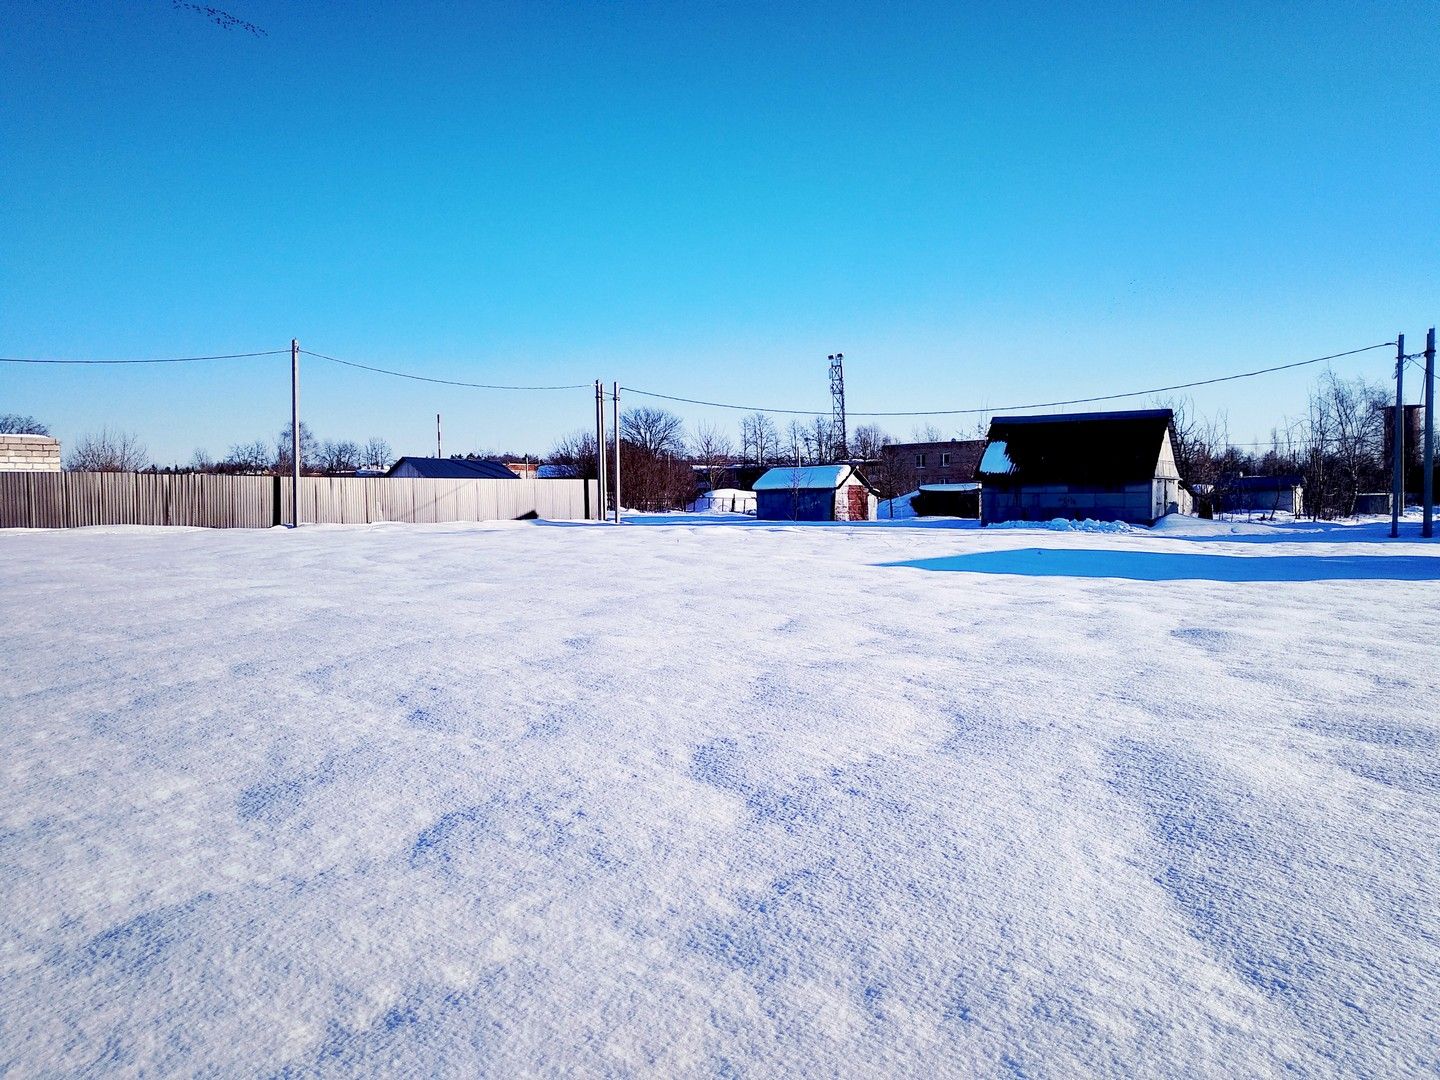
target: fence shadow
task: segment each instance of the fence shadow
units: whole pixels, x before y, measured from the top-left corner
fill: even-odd
[[[1034,548],[974,553],[878,564],[932,571],[1037,577],[1105,578],[1153,582],[1191,580],[1230,582],[1361,581],[1440,581],[1440,555],[1238,555],[1199,553],[1178,553],[1108,549]]]

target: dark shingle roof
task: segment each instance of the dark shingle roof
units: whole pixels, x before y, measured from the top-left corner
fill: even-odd
[[[1147,482],[1154,477],[1164,437],[1172,422],[1172,410],[1160,409],[1118,412],[994,417],[989,430],[989,445],[978,472],[982,481],[1030,484],[1115,485]]]
[[[440,479],[516,479],[516,475],[501,462],[480,459],[417,457],[406,456],[399,459],[388,471],[388,476],[405,476]]]

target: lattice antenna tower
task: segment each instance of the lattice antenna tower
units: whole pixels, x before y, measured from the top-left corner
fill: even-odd
[[[834,460],[841,460],[848,457],[843,361],[843,353],[836,353],[828,357],[830,363],[829,374],[832,399],[832,416],[831,435],[832,453]]]

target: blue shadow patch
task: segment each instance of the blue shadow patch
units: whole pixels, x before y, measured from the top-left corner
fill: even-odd
[[[1187,580],[1234,582],[1326,581],[1357,580],[1440,581],[1440,557],[1385,555],[1232,555],[1096,549],[1030,548],[974,553],[878,564],[885,567],[906,567],[930,571],[1037,577],[1103,578],[1156,582]]]

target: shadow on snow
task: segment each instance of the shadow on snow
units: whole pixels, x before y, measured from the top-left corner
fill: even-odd
[[[908,567],[931,571],[1045,577],[1106,578],[1148,581],[1204,580],[1230,582],[1323,581],[1346,580],[1440,581],[1440,557],[1420,556],[1285,555],[1275,556],[1178,553],[1100,549],[1029,548],[938,557],[879,564],[890,567]]]

